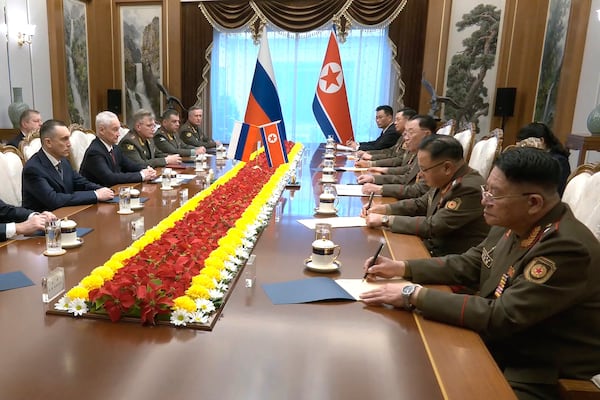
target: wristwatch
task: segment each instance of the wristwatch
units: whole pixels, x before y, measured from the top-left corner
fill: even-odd
[[[382,226],[387,227],[389,226],[389,221],[390,217],[387,215],[383,215],[381,219]]]
[[[405,309],[411,311],[415,309],[414,305],[410,303],[410,299],[411,295],[415,292],[416,289],[422,287],[421,285],[407,285],[402,288],[402,292],[403,304]]]

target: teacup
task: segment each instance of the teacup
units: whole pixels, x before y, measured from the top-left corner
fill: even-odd
[[[130,207],[135,208],[137,208],[141,206],[140,197],[140,191],[137,189],[133,189],[133,187],[130,191]]]
[[[322,193],[319,197],[319,205],[317,211],[319,212],[332,213],[336,212],[336,198],[335,194],[331,193]]]
[[[322,181],[325,182],[335,182],[335,169],[331,167],[324,167],[322,173]]]
[[[340,246],[329,240],[319,239],[312,242],[312,253],[311,258],[313,266],[322,267],[329,267],[336,261],[340,254],[341,250]]]
[[[72,245],[77,243],[77,231],[76,233],[77,223],[72,220],[60,220],[61,236],[61,245]]]

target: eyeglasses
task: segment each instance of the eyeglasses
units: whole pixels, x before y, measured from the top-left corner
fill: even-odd
[[[448,160],[444,160],[440,162],[426,168],[421,168],[420,166],[420,171],[422,172],[426,172],[441,165],[447,161]]]
[[[538,193],[531,192],[516,194],[509,194],[505,195],[495,196],[489,191],[486,185],[480,185],[483,200],[487,202],[493,203],[497,200],[499,200],[507,198],[514,198],[536,194]]]

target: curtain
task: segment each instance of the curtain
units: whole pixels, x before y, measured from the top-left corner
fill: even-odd
[[[323,142],[324,137],[312,113],[312,103],[330,32],[326,30],[302,33],[269,30],[267,35],[277,86],[289,139],[306,143]],[[375,107],[390,102],[392,57],[387,29],[354,28],[348,34],[346,42],[339,45],[355,137],[359,141],[374,140],[380,133],[375,123]],[[216,140],[229,142],[234,121],[243,121],[257,57],[258,49],[250,32],[223,32],[215,31],[213,39],[211,77],[212,136]]]

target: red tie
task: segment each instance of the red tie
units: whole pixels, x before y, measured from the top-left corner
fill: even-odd
[[[114,166],[116,166],[116,159],[112,148],[109,152],[111,156],[113,163]]]

